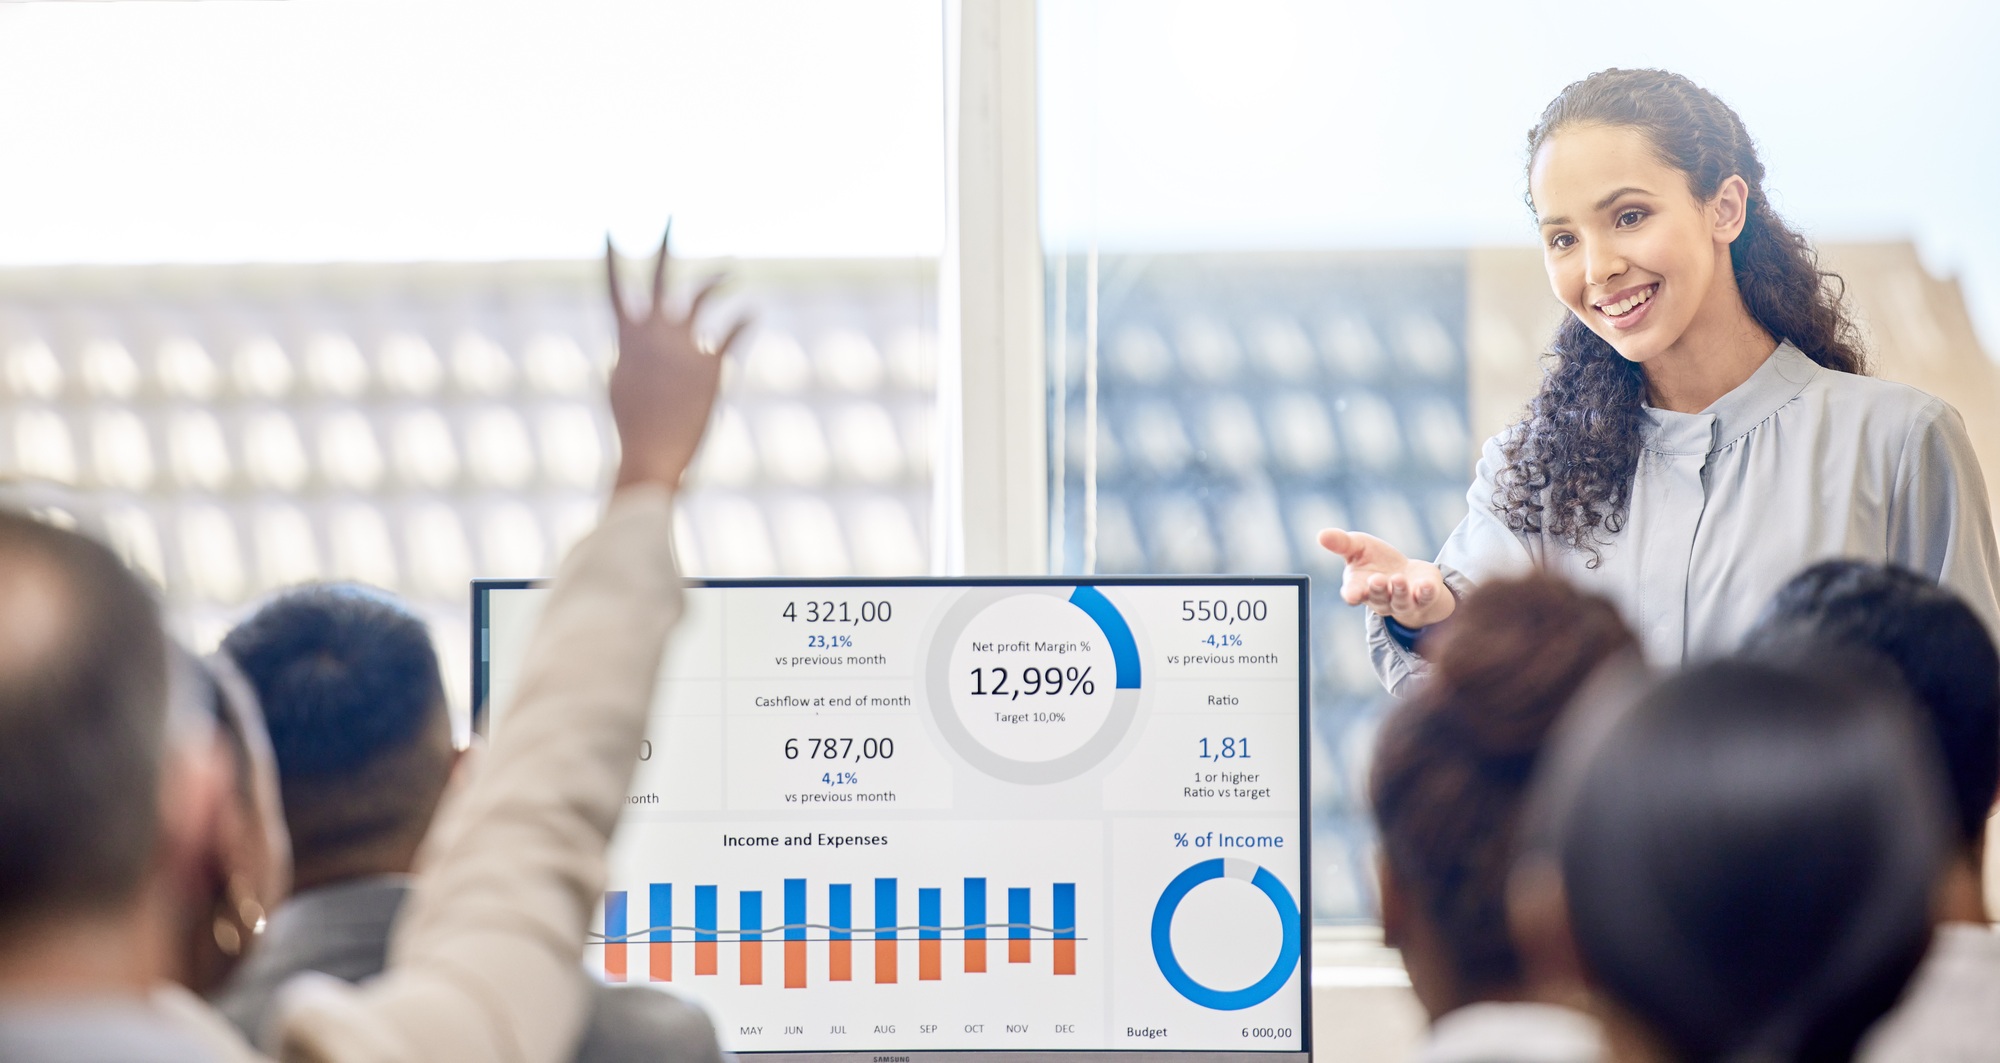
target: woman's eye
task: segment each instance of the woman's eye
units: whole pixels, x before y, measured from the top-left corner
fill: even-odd
[[[1628,210],[1618,215],[1617,224],[1621,227],[1627,227],[1638,224],[1644,217],[1644,212],[1637,210]]]
[[[1559,233],[1549,241],[1551,246],[1560,249],[1566,249],[1575,243],[1575,239],[1572,234],[1564,233]]]

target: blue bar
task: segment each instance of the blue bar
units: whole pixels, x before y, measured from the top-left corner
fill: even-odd
[[[762,891],[741,891],[739,909],[739,932],[741,940],[754,941],[762,941]]]
[[[965,937],[970,940],[983,940],[987,938],[986,921],[986,910],[987,884],[985,878],[967,878],[964,882],[964,921],[967,926]]]
[[[837,884],[829,886],[829,909],[830,939],[837,941],[850,940],[852,923],[851,911],[852,895],[852,886],[847,884]]]
[[[653,942],[671,942],[673,939],[671,927],[672,921],[672,884],[652,883],[650,887],[649,921],[651,925],[649,940]]]
[[[784,919],[786,925],[783,936],[786,941],[803,941],[806,937],[804,925],[806,921],[806,881],[802,879],[786,879],[784,883]]]
[[[876,926],[874,936],[876,940],[894,940],[898,937],[894,928],[897,924],[897,899],[896,890],[897,880],[893,878],[876,878],[875,883],[875,900],[874,915]]]
[[[940,929],[942,925],[941,908],[941,890],[936,888],[921,888],[919,892],[919,938],[925,940],[939,940],[941,936]]]
[[[622,942],[628,934],[627,911],[627,891],[612,891],[605,894],[604,907],[604,930],[606,942],[615,943]]]
[[[696,942],[712,942],[716,940],[717,916],[717,887],[712,885],[698,885],[695,889],[695,904]]]
[[[1026,888],[1008,888],[1009,925],[1007,937],[1011,940],[1027,940],[1030,936],[1030,890]]]
[[[1054,891],[1054,922],[1056,939],[1072,939],[1076,938],[1075,927],[1075,883],[1055,883],[1053,887]]]

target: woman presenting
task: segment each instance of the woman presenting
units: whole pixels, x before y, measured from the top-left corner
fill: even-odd
[[[1803,565],[1835,556],[1894,562],[1939,580],[1967,598],[1996,632],[1996,546],[1985,486],[1961,418],[1946,402],[1908,387],[1870,378],[1832,277],[1818,270],[1811,247],[1773,212],[1763,187],[1764,168],[1739,117],[1716,97],[1679,75],[1653,70],[1605,70],[1567,87],[1529,133],[1529,192],[1553,292],[1569,311],[1552,342],[1553,363],[1523,419],[1485,444],[1465,517],[1433,563],[1409,558],[1388,543],[1359,531],[1324,529],[1318,541],[1345,561],[1342,598],[1369,607],[1369,642],[1375,669],[1392,693],[1423,673],[1421,632],[1450,618],[1459,598],[1478,582],[1536,565],[1555,571],[1618,604],[1656,664],[1671,665],[1732,649],[1771,594]]]

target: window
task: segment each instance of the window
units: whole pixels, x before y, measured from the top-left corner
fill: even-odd
[[[1974,425],[1984,418],[1992,370],[1972,331],[2000,337],[2000,217],[1992,199],[1955,176],[1923,181],[1924,194],[1890,202],[1861,190],[1905,185],[1900,159],[1922,157],[1949,174],[1987,173],[1999,162],[1993,141],[1957,137],[1967,118],[1934,100],[2000,100],[2000,80],[1968,41],[1993,35],[1989,13],[1857,3],[1802,24],[1787,13],[1696,3],[1733,27],[1720,39],[1696,16],[1633,37],[1616,24],[1583,25],[1548,3],[1451,11],[1441,32],[1434,9],[1259,0],[1228,4],[1141,0],[1044,0],[1039,6],[1039,229],[1044,249],[1051,567],[1064,572],[1302,570],[1314,575],[1314,914],[1322,921],[1372,920],[1376,907],[1365,785],[1382,698],[1365,656],[1359,611],[1337,603],[1338,568],[1312,541],[1320,526],[1372,531],[1415,555],[1430,556],[1464,513],[1478,444],[1515,418],[1538,382],[1537,357],[1562,310],[1548,294],[1523,194],[1523,134],[1562,86],[1605,66],[1660,66],[1686,73],[1730,102],[1758,138],[1778,208],[1820,243],[1870,327],[1879,373],[1954,397]],[[1868,70],[1867,77],[1823,79],[1801,96],[1797,65],[1771,61],[1774,40],[1820,69]],[[1870,150],[1855,152],[1856,120],[1870,130]],[[1883,233],[1905,235],[1915,244],[1879,244]],[[1940,64],[1932,44],[1961,60]]]
[[[734,278],[723,312],[754,310],[684,504],[677,542],[693,574],[922,574],[930,572],[939,253],[943,237],[942,14],[935,0],[833,6],[754,0],[745,4],[547,5],[536,18],[492,19],[482,6],[452,3],[27,5],[0,15],[0,128],[21,157],[65,158],[64,167],[10,167],[0,185],[0,470],[68,485],[100,511],[122,551],[161,582],[183,636],[208,647],[262,594],[306,579],[359,578],[407,596],[433,626],[455,702],[465,702],[469,578],[544,576],[594,520],[618,455],[601,388],[614,349],[598,254],[607,228],[630,255],[630,286],[673,211],[681,290],[715,268]]]

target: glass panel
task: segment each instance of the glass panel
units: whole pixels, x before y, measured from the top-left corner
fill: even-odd
[[[1477,445],[1516,416],[1539,381],[1537,357],[1562,310],[1549,293],[1523,192],[1524,133],[1563,85],[1603,67],[1668,67],[1715,91],[1742,116],[1763,152],[1772,199],[1844,275],[1882,375],[1953,397],[1973,428],[1995,418],[1988,352],[2000,347],[2000,205],[1977,181],[2000,165],[2000,140],[1962,135],[1995,124],[2000,72],[1979,50],[2000,28],[1983,6],[1851,3],[1846,16],[1799,21],[1792,12],[1699,0],[1693,13],[1634,36],[1616,21],[1580,22],[1539,1],[1449,15],[1421,5],[1339,5],[1297,0],[1041,0],[1038,54],[1042,236],[1048,255],[1052,556],[1063,571],[1306,571],[1316,576],[1314,706],[1318,863],[1313,907],[1320,920],[1372,919],[1375,906],[1364,793],[1380,695],[1363,653],[1358,612],[1334,603],[1337,573],[1311,540],[1327,524],[1370,530],[1416,555],[1432,551],[1463,513]],[[1773,57],[1773,41],[1819,68],[1866,72],[1797,89],[1798,64]],[[1867,190],[1905,186],[1909,158],[1925,159],[1922,195],[1883,198]],[[1999,477],[2000,443],[1976,434],[1989,477]]]
[[[477,4],[190,5],[32,5],[9,13],[0,46],[0,127],[20,155],[66,159],[63,169],[11,167],[0,181],[0,471],[58,480],[106,511],[122,550],[159,579],[184,635],[210,644],[261,595],[306,578],[362,578],[406,596],[432,622],[454,697],[464,703],[468,577],[543,577],[594,519],[618,455],[601,388],[613,351],[599,256],[607,227],[628,254],[632,291],[669,210],[682,263],[673,297],[725,264],[733,279],[711,328],[744,311],[756,319],[733,358],[713,430],[689,480],[678,543],[693,574],[905,575],[929,572],[937,257],[943,238],[942,12],[935,0],[896,0],[864,6],[750,2],[546,6],[533,18],[495,21]]]
[[[1323,919],[1362,919],[1372,914],[1372,855],[1365,795],[1368,754],[1383,695],[1363,653],[1359,614],[1338,601],[1339,565],[1312,540],[1315,529],[1329,525],[1368,528],[1424,557],[1434,553],[1464,512],[1467,401],[1464,264],[1456,255],[1407,255],[1389,263],[1331,251],[1317,254],[1120,254],[1099,259],[1096,321],[1104,346],[1095,368],[1096,454],[1092,456],[1089,393],[1093,388],[1086,318],[1089,265],[1084,256],[1052,256],[1049,269],[1051,318],[1050,352],[1053,547],[1061,572],[1306,572],[1314,577],[1312,727],[1316,915]]]

